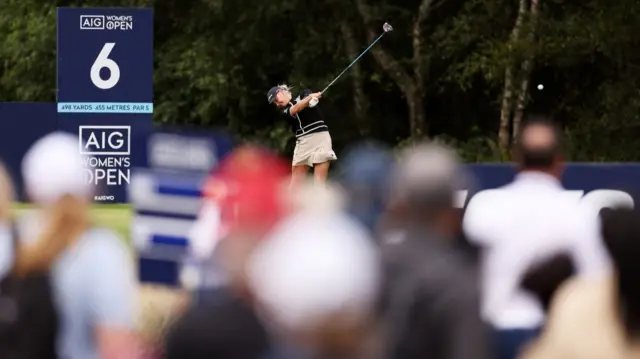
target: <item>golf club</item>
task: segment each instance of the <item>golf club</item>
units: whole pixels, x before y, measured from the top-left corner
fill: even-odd
[[[383,33],[367,47],[364,51],[343,70],[321,93],[324,94],[327,90],[330,87],[346,72],[372,47],[387,33],[393,31],[393,29],[391,25],[385,22],[383,25]]]

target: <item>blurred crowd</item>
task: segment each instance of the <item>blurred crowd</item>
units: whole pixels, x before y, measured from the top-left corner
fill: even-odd
[[[26,156],[22,168],[28,195],[39,209],[17,219],[11,214],[12,190],[8,174],[0,175],[0,215],[5,224],[0,236],[0,358],[130,359],[145,358],[188,359],[402,359],[423,358],[446,359],[595,359],[640,358],[640,290],[636,290],[636,258],[640,258],[640,213],[630,207],[602,208],[579,206],[577,200],[560,195],[565,156],[561,133],[551,121],[533,117],[523,124],[513,152],[518,172],[512,183],[497,191],[484,191],[472,197],[462,211],[455,205],[458,190],[474,189],[474,179],[450,148],[430,141],[414,145],[396,153],[376,142],[359,143],[343,155],[329,183],[300,182],[292,186],[289,164],[266,149],[243,144],[224,159],[205,184],[202,210],[190,236],[193,257],[204,263],[201,275],[220,277],[193,290],[165,292],[175,302],[163,323],[144,318],[133,258],[124,241],[111,231],[93,226],[90,214],[92,187],[83,181],[83,167],[74,136],[55,132],[36,143]],[[159,332],[151,340],[148,330]]]

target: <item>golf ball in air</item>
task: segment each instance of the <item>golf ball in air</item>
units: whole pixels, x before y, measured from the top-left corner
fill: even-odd
[[[538,84],[537,87],[538,90],[543,90],[544,86],[542,84]]]

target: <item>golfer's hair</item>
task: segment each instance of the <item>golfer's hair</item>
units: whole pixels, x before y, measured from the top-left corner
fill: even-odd
[[[293,89],[293,87],[286,84],[280,84],[277,86],[279,90],[285,91],[291,93],[291,89]]]
[[[66,195],[57,200],[52,207],[48,209],[49,215],[47,219],[46,226],[40,237],[34,244],[21,246],[18,248],[17,255],[13,270],[14,274],[19,276],[23,276],[34,273],[39,273],[48,271],[51,265],[62,252],[77,240],[82,233],[89,227],[90,222],[88,205],[81,200],[71,195]]]

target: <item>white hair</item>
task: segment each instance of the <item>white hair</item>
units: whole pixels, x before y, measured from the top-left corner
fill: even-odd
[[[289,86],[286,84],[280,84],[276,86],[279,90],[284,91],[291,92],[291,89],[293,89],[293,86]]]
[[[280,84],[276,86],[278,87],[279,92],[284,92],[291,98],[292,96],[291,89],[293,89],[293,86],[289,86],[286,84]]]

